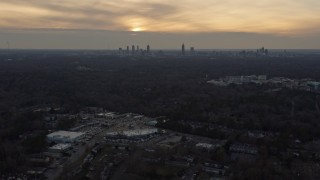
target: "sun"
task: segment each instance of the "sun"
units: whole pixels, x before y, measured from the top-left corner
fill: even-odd
[[[131,31],[136,32],[143,31],[143,29],[139,27],[134,27],[136,28],[132,28]]]

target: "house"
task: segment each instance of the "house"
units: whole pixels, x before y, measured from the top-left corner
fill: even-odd
[[[247,154],[257,155],[258,154],[258,150],[257,147],[252,145],[239,143],[234,143],[236,144],[232,144],[229,149],[230,152],[242,153]]]

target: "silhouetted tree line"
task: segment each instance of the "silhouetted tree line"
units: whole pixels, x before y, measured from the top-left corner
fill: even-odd
[[[271,88],[276,88],[269,85],[248,84],[241,86],[231,85],[227,87],[218,87],[206,82],[212,79],[232,75],[266,74],[270,77],[309,78],[319,80],[320,74],[320,61],[316,58],[284,58],[254,59],[220,58],[216,59],[204,58],[145,58],[137,59],[114,57],[101,54],[85,55],[81,53],[77,55],[70,55],[66,52],[31,52],[27,51],[6,55],[0,54],[0,136],[1,142],[17,139],[23,132],[46,129],[42,114],[27,112],[21,112],[21,109],[33,106],[53,104],[66,108],[69,112],[77,112],[82,108],[88,106],[102,107],[107,110],[125,113],[129,112],[140,113],[151,117],[165,116],[172,120],[162,126],[185,132],[193,132],[205,136],[217,138],[224,138],[222,132],[197,129],[175,122],[177,120],[212,122],[236,129],[254,129],[289,133],[306,141],[320,136],[319,111],[316,107],[317,99],[315,94],[302,91],[284,89],[279,92],[267,92]],[[74,123],[70,120],[59,123],[59,128],[68,128]],[[29,144],[38,143],[44,145],[40,139],[31,139],[25,143]],[[5,61],[9,56],[13,61]],[[0,149],[0,156],[5,151]],[[293,111],[292,100],[295,106]]]

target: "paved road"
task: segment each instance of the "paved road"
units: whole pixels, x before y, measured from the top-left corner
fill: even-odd
[[[96,135],[89,141],[87,141],[85,145],[78,145],[73,148],[77,149],[78,150],[74,153],[72,153],[71,157],[62,165],[58,165],[58,167],[54,169],[50,169],[45,172],[45,177],[49,178],[47,179],[50,180],[56,180],[60,177],[63,170],[63,166],[67,164],[72,164],[76,162],[81,157],[86,153],[86,149],[87,149],[91,150],[95,144],[97,142],[98,142],[102,141],[104,136],[108,130],[105,130]]]

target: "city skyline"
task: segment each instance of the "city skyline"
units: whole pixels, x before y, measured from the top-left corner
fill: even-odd
[[[114,31],[100,30],[65,30],[67,29],[55,30],[25,29],[21,30],[17,29],[12,30],[0,29],[0,49],[98,49],[115,50],[121,47],[125,48],[126,45],[134,45],[138,45],[145,46],[149,44],[155,50],[173,49],[177,50],[181,49],[181,44],[185,43],[188,47],[192,46],[198,49],[256,49],[264,46],[270,49],[320,49],[320,35],[308,37],[294,37],[280,36],[268,34],[244,33],[234,33],[230,32],[220,33],[169,33],[147,32]]]

